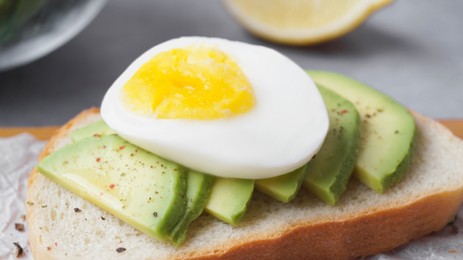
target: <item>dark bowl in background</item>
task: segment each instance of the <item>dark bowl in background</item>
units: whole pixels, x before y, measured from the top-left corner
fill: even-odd
[[[63,45],[71,39],[87,26],[105,5],[106,0],[0,0],[0,71],[11,69],[26,64],[42,57]]]

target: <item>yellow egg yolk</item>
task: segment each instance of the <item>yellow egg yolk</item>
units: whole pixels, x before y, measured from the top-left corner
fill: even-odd
[[[140,67],[130,79],[123,86],[124,102],[131,110],[141,114],[155,114],[158,119],[199,119],[203,120],[224,118],[245,113],[251,110],[255,102],[252,87],[239,66],[223,52],[215,48],[202,46],[190,46],[185,48],[179,48],[159,53]]]

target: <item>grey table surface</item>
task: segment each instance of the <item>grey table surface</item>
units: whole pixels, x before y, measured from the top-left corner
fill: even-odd
[[[273,44],[258,39],[245,32],[226,11],[220,1],[214,0],[130,0],[110,0],[97,18],[81,33],[71,41],[51,54],[31,64],[12,70],[0,73],[0,126],[36,126],[61,124],[84,108],[99,105],[106,90],[116,78],[137,56],[152,46],[169,39],[187,35],[212,36],[269,46],[288,56],[304,68],[330,70],[343,73],[367,83],[394,97],[409,108],[435,118],[463,118],[463,1],[459,0],[402,0],[377,13],[353,33],[332,42],[314,47],[291,47]]]

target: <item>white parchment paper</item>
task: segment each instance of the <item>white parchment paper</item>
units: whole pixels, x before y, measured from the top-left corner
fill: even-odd
[[[12,243],[17,243],[23,248],[24,252],[20,259],[32,259],[28,248],[27,239],[27,227],[25,219],[25,202],[27,178],[32,168],[36,165],[39,152],[43,147],[44,143],[27,134],[23,134],[10,138],[0,138],[0,231],[0,259],[16,259],[16,246]],[[15,224],[24,224],[24,231],[19,231],[15,228]]]
[[[32,168],[36,165],[39,152],[43,147],[44,143],[35,139],[31,136],[27,134],[23,134],[9,138],[0,138],[0,228],[1,232],[0,237],[0,259],[16,259],[16,246],[12,243],[17,243],[23,248],[24,252],[20,259],[32,259],[27,242],[27,225],[25,219],[25,195],[28,175]],[[407,244],[390,252],[372,257],[369,259],[382,260],[409,259],[463,259],[463,206],[459,212],[454,221],[448,225],[442,230]],[[14,227],[16,223],[24,225],[25,230],[21,232]]]

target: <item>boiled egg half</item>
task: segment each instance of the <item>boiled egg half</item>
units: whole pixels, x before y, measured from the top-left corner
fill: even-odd
[[[329,123],[326,109],[320,94],[310,77],[297,65],[281,54],[269,48],[216,38],[194,37],[183,37],[162,43],[150,49],[134,61],[118,78],[108,90],[102,102],[101,114],[105,122],[124,139],[151,152],[189,168],[216,176],[251,179],[269,178],[287,173],[304,165],[317,153],[325,138]]]

